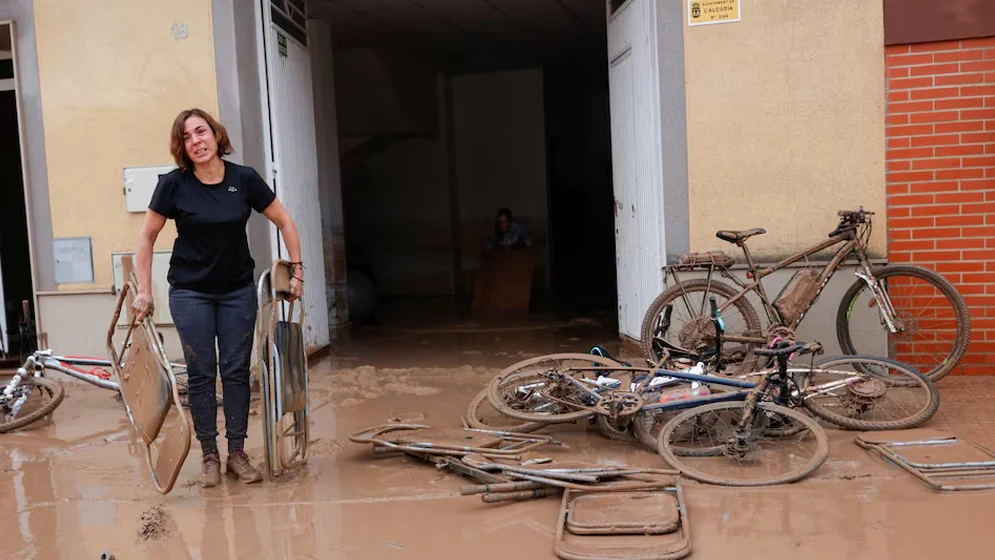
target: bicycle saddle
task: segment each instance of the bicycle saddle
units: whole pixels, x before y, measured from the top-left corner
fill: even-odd
[[[716,237],[725,241],[732,243],[737,243],[747,239],[752,236],[766,233],[766,230],[762,228],[754,228],[754,229],[738,231],[721,230],[716,233]]]
[[[617,358],[610,353],[608,349],[601,345],[597,345],[592,347],[589,353],[592,355],[595,355],[603,357],[619,363],[620,364],[626,367],[631,367],[631,364],[622,361]]]

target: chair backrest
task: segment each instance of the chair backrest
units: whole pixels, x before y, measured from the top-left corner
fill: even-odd
[[[307,367],[302,324],[285,321],[279,321],[273,325],[273,333],[274,345],[277,350],[276,363],[282,383],[276,385],[278,395],[276,401],[278,407],[277,412],[278,416],[291,413],[304,411],[307,405],[307,392],[306,377]]]
[[[176,381],[162,342],[150,315],[138,322],[131,311],[131,305],[137,292],[136,278],[132,275],[122,288],[106,339],[110,360],[128,416],[146,450],[146,457],[157,491],[164,494],[172,489],[190,448],[191,429],[189,419],[180,406]],[[128,331],[120,351],[115,347],[114,336],[118,329],[117,322],[125,305],[131,318]],[[164,431],[167,417],[171,407],[176,407],[178,412]]]

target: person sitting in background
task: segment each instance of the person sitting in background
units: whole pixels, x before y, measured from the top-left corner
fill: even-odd
[[[529,230],[518,222],[514,220],[511,211],[507,208],[501,208],[498,212],[496,221],[494,234],[492,239],[488,244],[488,249],[491,250],[499,248],[508,249],[530,248],[532,242]]]

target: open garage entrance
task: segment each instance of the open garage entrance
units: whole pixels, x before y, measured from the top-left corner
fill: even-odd
[[[604,0],[311,0],[308,15],[328,22],[332,39],[343,223],[341,233],[348,270],[349,316],[354,326],[426,326],[479,322],[559,321],[594,316],[608,329],[615,329],[617,300],[605,13]],[[528,250],[486,253],[501,208],[507,208],[529,234]]]
[[[13,30],[10,23],[0,23],[0,301],[3,305],[0,315],[0,368],[19,364],[24,355],[34,350],[37,344],[32,320],[34,295],[28,232],[17,93],[15,75]]]

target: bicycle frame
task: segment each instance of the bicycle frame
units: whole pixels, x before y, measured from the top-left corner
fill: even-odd
[[[713,403],[745,400],[751,393],[755,393],[764,381],[759,382],[747,381],[745,377],[766,377],[777,372],[777,368],[769,368],[737,377],[731,377],[696,374],[680,371],[626,367],[610,368],[598,367],[571,368],[567,371],[593,371],[609,375],[618,371],[641,372],[641,375],[633,375],[632,383],[643,381],[648,385],[654,378],[663,377],[668,378],[672,381],[682,380],[735,388],[738,390],[710,394],[705,396],[668,402],[661,402],[642,405],[641,411],[655,410],[662,411],[676,411]],[[795,388],[791,395],[806,400],[839,388],[854,380],[860,380],[861,377],[844,370],[838,372],[849,376],[807,388],[802,394]],[[790,367],[786,369],[786,374],[800,373],[804,374],[812,371],[811,367]],[[637,392],[641,395],[664,388],[671,383],[663,383]],[[819,371],[838,371],[833,369],[824,370]],[[600,397],[597,393],[589,392]]]
[[[747,283],[734,276],[724,267],[718,267],[719,273],[733,282],[742,290],[718,307],[720,312],[724,311],[751,292],[755,292],[759,296],[766,314],[771,323],[777,322],[793,330],[801,323],[840,265],[854,253],[861,269],[854,274],[865,281],[877,301],[879,310],[891,333],[897,332],[894,310],[889,298],[874,278],[863,240],[870,236],[871,226],[867,221],[866,228],[858,234],[856,228],[845,230],[786,258],[766,268],[760,268],[754,261],[745,240],[736,243],[742,250],[747,263],[747,275],[752,281]],[[814,254],[839,244],[844,243],[820,272],[820,285],[816,294],[796,320],[786,324],[781,315],[770,301],[762,281],[772,274]],[[724,342],[733,342],[763,344],[767,342],[764,337],[737,336],[723,333]],[[681,293],[688,310],[692,309],[686,292]],[[708,282],[710,282],[713,268],[709,267]],[[679,285],[675,268],[670,268]],[[704,312],[704,300],[700,311]]]
[[[51,349],[33,351],[26,359],[22,368],[29,371],[37,371],[36,365],[46,370],[51,370],[59,372],[103,389],[119,391],[119,384],[112,379],[111,371],[96,372],[96,368],[112,368],[111,361],[105,359],[77,356],[64,356],[54,355]],[[174,372],[185,368],[184,364],[170,363]],[[79,369],[73,366],[90,366],[95,369],[88,371]]]
[[[91,358],[52,356],[48,350],[41,361],[45,369],[54,370],[104,389],[119,391],[119,384],[112,380],[109,371],[105,377],[93,371],[88,372],[77,369],[71,366],[80,366],[111,367],[111,361]]]

